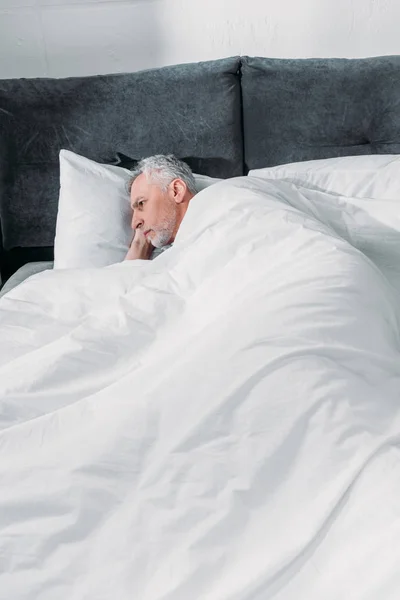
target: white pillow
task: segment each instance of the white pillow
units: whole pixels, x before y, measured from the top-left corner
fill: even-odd
[[[220,178],[214,178],[204,175],[202,175],[194,173],[194,176],[196,184],[196,188],[198,192],[199,192],[213,184],[223,180]]]
[[[133,235],[131,227],[131,211],[127,185],[131,175],[130,170],[119,167],[101,164],[66,150],[61,150],[59,155],[60,163],[60,190],[54,247],[54,268],[79,268],[100,267],[120,262],[124,259]],[[213,178],[195,174],[196,185],[199,191],[220,180]]]
[[[400,155],[383,155],[352,156],[317,160],[294,163],[259,169],[250,170],[248,175],[263,178],[284,180],[316,190],[327,191],[331,193],[356,198],[371,198],[400,199]]]

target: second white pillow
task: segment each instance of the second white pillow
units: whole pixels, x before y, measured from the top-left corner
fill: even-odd
[[[248,175],[270,179],[278,179],[287,181],[313,189],[355,198],[371,198],[400,199],[400,155],[379,155],[351,156],[293,163],[260,169],[249,170]]]

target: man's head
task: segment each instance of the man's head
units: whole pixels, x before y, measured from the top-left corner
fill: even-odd
[[[133,229],[140,229],[154,247],[158,248],[173,242],[188,207],[189,201],[197,192],[194,178],[189,166],[172,155],[156,155],[141,160],[133,171],[129,185],[131,205],[133,211],[132,224]]]

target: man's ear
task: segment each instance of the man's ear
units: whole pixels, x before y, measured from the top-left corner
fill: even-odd
[[[187,189],[187,185],[186,184],[182,179],[176,178],[171,183],[171,189],[174,201],[178,204],[182,203],[183,200],[186,194]]]

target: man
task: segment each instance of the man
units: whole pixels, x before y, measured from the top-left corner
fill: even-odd
[[[172,155],[155,155],[140,161],[137,166],[132,172],[132,178],[129,185],[132,211],[133,211],[131,228],[135,231],[134,237],[125,260],[142,259],[149,260],[154,248],[160,248],[172,244],[187,210],[190,201],[197,192],[194,178],[189,166]]]

